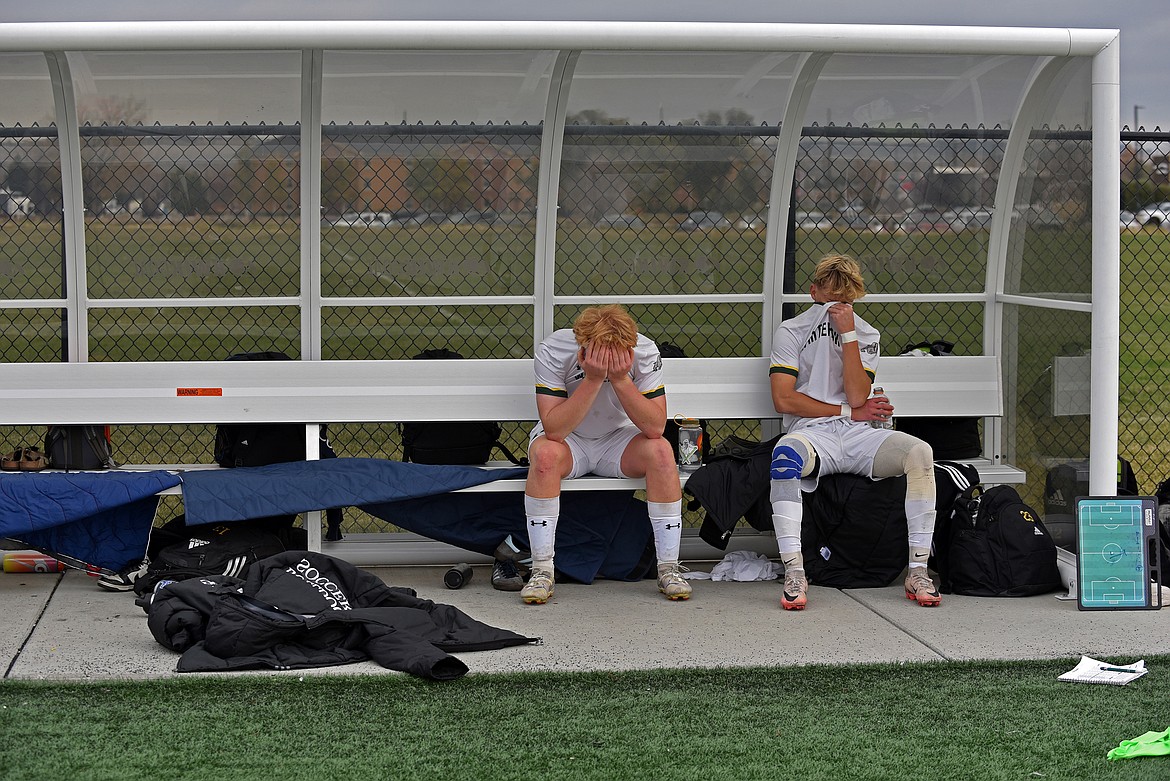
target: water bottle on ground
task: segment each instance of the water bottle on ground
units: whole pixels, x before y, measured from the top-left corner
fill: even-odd
[[[893,420],[892,417],[885,420],[871,420],[869,425],[873,428],[878,429],[893,429],[894,427]],[[872,395],[875,397],[880,397],[886,395],[882,386],[876,386],[872,388]]]

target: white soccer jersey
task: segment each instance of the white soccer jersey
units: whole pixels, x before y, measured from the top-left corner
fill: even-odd
[[[540,344],[534,358],[536,394],[568,398],[584,380],[584,371],[577,361],[579,347],[572,329],[559,329]],[[598,438],[611,433],[619,427],[633,425],[608,381],[602,387],[591,408],[574,432],[582,438]],[[636,387],[646,398],[654,398],[664,395],[665,390],[662,378],[662,362],[657,344],[639,333],[634,351],[634,359],[630,374]],[[542,425],[538,422],[536,432],[542,431]]]
[[[848,401],[845,391],[840,337],[829,319],[828,304],[815,304],[802,314],[782,322],[774,334],[769,374],[784,373],[796,377],[795,390],[817,400],[838,405]],[[855,326],[863,367],[872,381],[875,376],[880,350],[880,335],[876,329],[855,314]],[[786,431],[790,432],[834,418],[832,417],[806,418],[785,414],[783,418]]]

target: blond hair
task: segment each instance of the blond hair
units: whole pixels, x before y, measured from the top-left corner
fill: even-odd
[[[851,256],[840,254],[825,255],[818,263],[814,271],[812,282],[830,298],[850,303],[865,296],[864,282],[860,266]]]
[[[625,307],[618,303],[587,308],[578,315],[572,327],[577,343],[581,345],[591,343],[602,346],[624,347],[632,350],[637,342],[637,325]]]

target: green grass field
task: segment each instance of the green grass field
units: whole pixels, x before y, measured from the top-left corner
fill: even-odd
[[[0,774],[6,781],[160,779],[256,781],[341,778],[599,781],[800,779],[810,781],[1018,781],[1025,778],[1082,781],[1165,779],[1170,772],[1170,756],[1111,761],[1105,755],[1120,742],[1170,725],[1170,680],[1154,672],[1122,688],[1057,682],[1073,659],[1020,662],[932,663],[593,673],[475,675],[440,685],[398,675],[329,677],[280,675],[78,684],[12,681],[0,682]],[[1170,656],[1146,659],[1154,671],[1169,663]]]

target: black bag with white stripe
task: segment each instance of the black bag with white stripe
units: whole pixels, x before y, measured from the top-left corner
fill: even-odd
[[[969,485],[959,494],[943,525],[937,524],[934,539],[934,566],[939,575],[941,592],[971,596],[1000,597],[1030,596],[1059,590],[1063,584],[1057,565],[1056,545],[1038,513],[1024,501],[1011,485],[998,485],[986,490],[978,483]]]
[[[135,581],[135,592],[140,596],[152,591],[160,581],[176,581],[211,575],[226,575],[243,578],[252,562],[289,550],[307,549],[307,536],[304,529],[290,527],[294,516],[282,516],[246,521],[186,526],[184,517],[180,516],[161,527],[152,530],[146,573]]]

